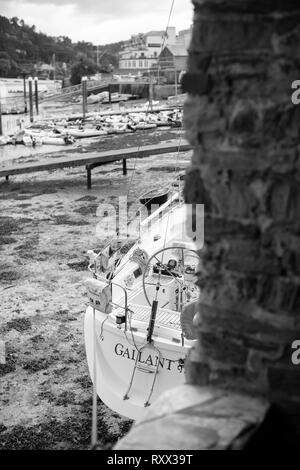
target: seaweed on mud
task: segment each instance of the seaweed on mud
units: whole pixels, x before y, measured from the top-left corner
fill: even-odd
[[[31,259],[33,255],[33,251],[38,247],[39,243],[39,235],[33,235],[29,237],[28,237],[19,245],[14,248],[18,252],[18,256],[20,256],[23,258],[28,259],[26,258]]]
[[[29,329],[31,329],[31,321],[28,319],[24,317],[22,318],[20,318],[14,319],[6,323],[5,328],[6,329],[9,331],[9,330],[14,329],[20,332],[26,331]]]
[[[127,421],[121,422],[119,425],[121,431],[123,436],[124,435],[127,434],[130,430],[134,422],[133,420],[129,420]]]
[[[73,210],[73,212],[78,213],[81,215],[96,215],[96,212],[99,205],[94,203],[94,204],[85,205]]]
[[[42,359],[31,360],[23,362],[22,367],[25,370],[29,372],[27,373],[35,373],[48,368],[49,367],[54,363],[56,359],[52,359],[40,358]]]
[[[80,202],[93,201],[97,200],[97,197],[95,196],[91,196],[87,195],[87,196],[82,197],[78,199],[77,198],[75,202]]]
[[[1,433],[7,430],[7,427],[1,423],[0,424],[0,433]]]
[[[55,401],[56,397],[56,395],[50,391],[48,390],[44,391],[43,391],[38,394],[38,398],[42,401],[42,400],[46,400],[51,403],[53,403]]]
[[[10,345],[7,345],[6,349],[5,360],[5,364],[0,363],[0,377],[12,372],[14,372],[16,368],[16,361],[17,357],[14,351]]]
[[[53,216],[52,219],[55,225],[62,225],[81,226],[86,225],[88,224],[86,220],[82,219],[74,219],[67,215],[56,215],[58,216]]]
[[[18,195],[9,197],[14,200],[21,200],[19,201],[31,199],[35,196],[32,194],[22,194]]]
[[[85,260],[72,260],[67,263],[68,267],[76,271],[86,271],[89,263],[87,259],[83,259]]]
[[[23,209],[32,208],[32,204],[26,203],[21,203],[18,205],[23,211]]]
[[[0,216],[0,236],[8,236],[14,232],[16,232],[18,230],[19,224],[17,220],[12,217],[4,216]]]
[[[19,279],[20,279],[21,275],[18,271],[12,270],[8,270],[4,271],[0,271],[0,282],[6,282],[15,281]]]
[[[165,172],[172,173],[178,171],[178,167],[172,166],[159,166],[155,167],[152,167],[148,168],[148,171],[152,171]]]
[[[84,376],[79,377],[74,380],[74,382],[79,383],[84,390],[91,388],[92,384],[92,382],[89,376],[88,375],[84,375]]]
[[[91,419],[89,413],[79,415],[77,412],[74,417],[69,417],[61,423],[55,419],[50,420],[34,426],[28,427],[19,425],[13,426],[1,433],[0,450],[47,450],[56,448],[84,450],[90,448],[91,428]],[[114,444],[123,434],[117,435],[110,431],[109,424],[105,422],[105,418],[101,414],[101,408],[98,415],[98,428],[100,439],[100,448],[106,448]],[[121,428],[126,429],[126,425],[119,424]]]
[[[54,319],[57,320],[57,318],[60,322],[65,323],[66,323],[78,320],[76,319],[78,318],[74,315],[68,310],[60,310],[54,315]]]
[[[14,372],[16,367],[14,362],[8,362],[8,360],[5,364],[1,364],[0,362],[0,377],[1,377],[9,373]]]
[[[45,342],[45,338],[42,335],[38,334],[39,335],[32,336],[30,339],[30,340],[34,345],[38,345],[40,343]]]
[[[70,404],[75,402],[75,398],[76,396],[74,392],[68,391],[64,391],[57,397],[55,397],[54,402],[55,405],[58,406],[63,406],[65,407],[69,405]]]
[[[15,238],[11,237],[4,236],[0,236],[0,247],[4,245],[7,245],[12,244],[18,241]]]
[[[38,394],[38,398],[41,400],[46,400],[56,406],[63,406],[65,407],[71,404],[75,404],[75,398],[76,396],[74,392],[70,391],[65,391],[57,395],[52,392],[48,390],[44,391],[43,391]]]
[[[60,377],[66,373],[69,369],[66,367],[61,367],[63,368],[54,369],[53,371],[53,375],[57,377]]]

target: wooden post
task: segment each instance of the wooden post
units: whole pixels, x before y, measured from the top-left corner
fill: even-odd
[[[28,111],[27,106],[27,102],[26,85],[26,75],[27,74],[23,73],[23,87],[24,103],[24,112],[26,115]]]
[[[29,106],[30,118],[30,122],[33,122],[33,98],[32,81],[32,77],[29,77],[28,81],[29,85]]]
[[[123,175],[127,175],[127,168],[126,159],[124,158],[122,162],[123,162]]]
[[[152,78],[150,70],[149,71],[149,101],[150,111],[152,111],[153,107],[153,87]]]
[[[111,96],[111,87],[109,83],[108,87],[109,99],[109,103],[111,104],[112,103]]]
[[[87,174],[87,189],[90,190],[92,186],[91,172],[91,168],[92,169],[90,165],[88,165],[86,166]]]
[[[177,73],[176,66],[174,66],[175,76],[175,93],[176,101],[177,103],[178,90],[177,77]]]
[[[36,77],[34,78],[35,92],[35,103],[36,113],[38,116],[39,112],[39,106],[38,89],[38,78]]]
[[[86,117],[87,107],[87,78],[88,77],[84,76],[81,81],[82,83],[82,107],[83,119],[84,121]]]

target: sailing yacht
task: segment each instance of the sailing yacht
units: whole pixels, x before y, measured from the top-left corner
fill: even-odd
[[[85,344],[90,375],[98,395],[103,402],[115,412],[135,420],[141,419],[146,407],[150,406],[161,394],[169,389],[185,382],[184,366],[186,357],[195,340],[193,321],[199,295],[199,290],[195,283],[199,259],[194,244],[186,233],[187,206],[182,202],[180,190],[173,194],[157,209],[140,222],[137,239],[128,252],[123,257],[117,243],[113,242],[98,254],[90,253],[91,261],[89,268],[94,276],[86,281],[89,304],[85,316]],[[148,198],[143,198],[143,203],[149,206],[149,202],[155,201],[155,195]]]

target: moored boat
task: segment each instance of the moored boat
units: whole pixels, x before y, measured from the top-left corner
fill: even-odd
[[[85,313],[85,344],[90,374],[98,395],[104,403],[116,412],[133,419],[139,419],[147,407],[166,390],[184,382],[184,362],[189,350],[194,343],[195,338],[192,321],[199,294],[199,290],[195,283],[199,259],[193,244],[185,233],[185,222],[186,218],[185,205],[180,201],[180,196],[177,192],[149,216],[139,223],[139,234],[135,244],[125,255],[121,255],[122,250],[118,243],[110,244],[98,254],[90,253],[91,259],[90,269],[94,278],[87,281],[86,285],[90,304]]]

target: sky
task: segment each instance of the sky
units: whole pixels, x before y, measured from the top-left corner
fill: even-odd
[[[14,16],[24,20],[27,24],[36,26],[37,31],[41,31],[52,36],[69,36],[73,41],[86,40],[98,45],[129,39],[131,35],[152,30],[164,30],[167,24],[172,2],[172,0],[0,0],[0,15],[10,18]],[[186,29],[191,25],[193,14],[192,0],[174,0],[174,6],[169,26],[175,26],[177,30]]]

